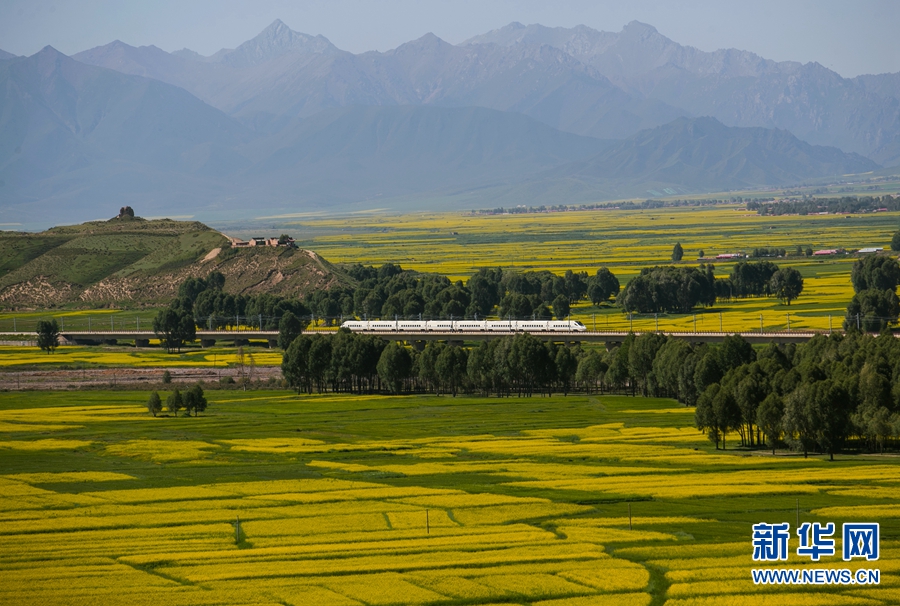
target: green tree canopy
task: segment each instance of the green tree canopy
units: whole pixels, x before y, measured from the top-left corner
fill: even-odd
[[[312,388],[308,366],[309,350],[311,345],[311,341],[310,337],[301,335],[293,340],[284,352],[281,367],[283,376],[287,382],[289,387],[297,389],[298,393],[305,391],[311,394]]]
[[[159,311],[153,322],[153,330],[163,343],[168,353],[179,352],[185,342],[193,341],[196,336],[196,326],[193,314],[193,306],[191,300],[187,297],[178,297],[166,308]]]
[[[714,305],[716,298],[714,272],[713,265],[702,265],[698,268],[666,266],[662,267],[643,268],[640,274],[631,280],[616,300],[617,304],[623,307],[626,312],[651,313],[663,312],[680,313],[688,313],[697,305]]]
[[[295,314],[290,311],[286,311],[282,317],[279,323],[278,345],[283,351],[288,349],[290,345],[297,337],[301,335],[306,323],[300,320]]]
[[[861,291],[855,294],[848,306],[844,323],[845,330],[853,330],[858,328],[865,332],[879,332],[890,325],[896,323],[900,314],[900,301],[894,291],[870,289]]]
[[[564,320],[570,314],[570,305],[569,300],[566,296],[561,294],[555,298],[552,304],[554,315],[560,320]]]
[[[39,321],[37,327],[37,343],[40,349],[46,351],[49,355],[59,344],[59,326],[56,320],[54,319],[49,321],[45,320]]]
[[[605,267],[599,269],[595,275],[588,279],[587,288],[587,295],[593,304],[598,305],[618,295],[620,289],[620,285],[619,281],[613,273]]]
[[[147,404],[148,411],[155,417],[162,409],[162,403],[159,395],[156,391],[152,391],[150,395]]]
[[[183,397],[183,404],[189,416],[193,412],[195,417],[201,412],[205,411],[208,405],[208,403],[201,385],[197,383],[186,392]]]
[[[851,269],[851,279],[854,289],[857,293],[864,290],[888,290],[895,291],[900,281],[900,267],[896,259],[887,256],[877,255],[867,255],[855,261]]]
[[[784,416],[784,404],[780,397],[775,393],[769,393],[757,409],[756,420],[757,424],[763,432],[766,437],[768,446],[771,447],[773,456],[782,431],[782,420]]]
[[[404,382],[411,374],[412,370],[412,359],[408,350],[396,342],[390,342],[382,352],[377,365],[378,374],[383,384],[386,385],[393,394],[397,394],[401,393]]]
[[[803,287],[803,278],[799,271],[793,268],[788,267],[780,269],[773,274],[770,283],[770,290],[774,294],[788,305],[801,294]]]
[[[176,415],[183,408],[184,404],[182,393],[176,388],[166,399],[166,408],[171,414]]]

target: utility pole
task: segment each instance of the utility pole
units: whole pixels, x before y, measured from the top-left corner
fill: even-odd
[[[696,314],[693,314],[693,325],[694,333],[698,332],[697,331],[696,320]]]
[[[789,333],[791,331],[790,320],[790,314],[788,313],[786,314],[787,320],[787,329]]]
[[[722,312],[720,312],[720,332],[723,332],[723,319]]]
[[[829,317],[829,335],[832,334],[832,317],[829,313],[828,319]]]

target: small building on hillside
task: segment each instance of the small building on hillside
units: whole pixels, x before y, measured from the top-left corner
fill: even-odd
[[[260,237],[254,237],[246,241],[241,240],[238,238],[230,238],[232,248],[245,247],[278,247],[297,248],[293,238],[282,239],[277,237],[264,238]]]
[[[859,255],[860,254],[877,254],[883,252],[883,247],[869,247],[867,248],[863,248],[857,251]]]
[[[836,255],[839,251],[836,249],[824,249],[822,250],[814,251],[812,256],[823,256]]]

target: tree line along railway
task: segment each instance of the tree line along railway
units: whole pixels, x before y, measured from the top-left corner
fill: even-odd
[[[421,350],[428,341],[441,341],[458,345],[465,343],[489,340],[526,332],[542,340],[573,345],[577,343],[597,343],[612,347],[623,342],[632,331],[554,330],[527,330],[514,328],[505,330],[474,330],[374,329],[356,332],[380,337],[388,341],[404,341]],[[761,345],[773,342],[780,344],[807,342],[817,335],[829,333],[827,331],[750,331],[746,332],[708,331],[648,331],[693,343],[721,343],[727,337],[738,334],[749,343]],[[133,343],[137,347],[149,347],[151,341],[159,338],[152,330],[107,330],[103,331],[59,331],[62,344],[90,345],[117,344],[121,342]],[[279,332],[275,330],[244,329],[240,330],[228,330],[196,331],[196,339],[202,347],[213,347],[219,342],[232,343],[236,346],[249,345],[253,342],[264,342],[271,348],[277,347]],[[30,338],[36,335],[32,332],[0,333],[0,340]],[[336,330],[304,330],[302,334],[310,336],[318,334],[327,335],[335,334]],[[633,331],[634,336],[639,336],[646,331]]]

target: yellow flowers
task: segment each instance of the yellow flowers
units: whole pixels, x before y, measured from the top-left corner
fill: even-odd
[[[40,440],[26,441],[0,441],[0,449],[6,449],[28,451],[55,450],[72,450],[85,447],[91,445],[90,441],[71,439],[61,439],[49,438]]]
[[[224,368],[232,366],[236,363],[233,349],[212,351],[203,349],[188,350],[178,355],[167,354],[163,349],[142,349],[122,348],[110,349],[93,346],[61,346],[50,356],[36,347],[2,346],[0,350],[0,367],[59,364],[94,366],[147,368],[166,367],[191,367]],[[264,350],[258,351],[254,349],[253,358],[255,364],[261,366],[279,366],[283,358],[281,352],[276,350]]]
[[[591,589],[583,585],[579,585],[555,575],[547,574],[509,574],[505,575],[489,575],[478,578],[478,582],[485,585],[503,590],[513,595],[517,594],[529,598],[538,598],[556,595],[567,595],[592,593]]]
[[[70,406],[48,394],[45,408],[8,405],[0,410],[0,423],[39,428],[0,434],[0,460],[6,464],[0,484],[0,603],[81,604],[304,604],[525,604],[548,606],[648,606],[653,592],[667,606],[762,604],[776,596],[793,604],[818,604],[823,593],[770,587],[761,595],[750,583],[749,519],[793,516],[794,494],[802,494],[803,516],[830,519],[892,520],[900,469],[885,458],[841,466],[793,457],[762,457],[708,452],[704,437],[686,425],[690,415],[671,401],[604,398],[605,411],[584,403],[595,426],[581,420],[524,425],[533,429],[496,435],[483,430],[406,434],[392,426],[386,439],[356,420],[357,411],[380,407],[394,415],[399,404],[421,414],[413,399],[328,396],[305,399],[281,394],[217,394],[216,415],[172,427],[153,422],[134,393],[116,392],[93,404],[80,393]],[[832,604],[890,603],[896,589],[887,582],[883,589],[832,588],[826,595]],[[447,404],[476,427],[473,410],[495,412],[496,400],[458,398]],[[884,536],[879,567],[892,580],[900,569],[900,544]],[[340,423],[316,424],[316,418],[342,407],[349,412]],[[532,422],[536,418],[518,402],[508,409]],[[753,512],[747,494],[767,499]],[[606,409],[616,418],[633,422],[603,422]],[[248,423],[254,411],[264,411],[257,426]],[[549,399],[538,404],[544,409],[559,404]],[[652,428],[653,419],[672,427]],[[646,499],[625,504],[633,494]]]
[[[209,455],[210,451],[221,448],[217,445],[198,441],[182,441],[141,439],[107,446],[106,451],[112,455],[147,460],[157,463],[169,463],[183,461],[196,461],[204,458]]]
[[[721,595],[697,597],[682,599],[670,599],[666,601],[666,606],[766,606],[771,604],[774,600],[794,606],[821,606],[825,603],[829,606],[877,606],[884,602],[877,602],[869,599],[845,595],[828,594],[824,601],[822,595],[815,593],[804,593],[780,591],[775,596],[769,591],[765,593],[754,595],[741,594],[721,596]]]
[[[838,247],[855,248],[887,244],[896,226],[879,218],[876,222],[864,217],[851,222],[837,216],[795,216],[763,217],[729,206],[707,207],[593,211],[485,216],[459,213],[358,216],[354,218],[309,218],[298,222],[313,234],[306,244],[332,262],[397,263],[408,269],[447,275],[452,280],[469,278],[479,267],[499,267],[523,270],[548,270],[560,274],[568,269],[593,273],[601,266],[608,266],[624,284],[645,265],[669,263],[673,243],[680,240],[686,251],[684,263],[695,264],[700,248],[708,255],[751,250],[758,247],[783,247],[792,252],[799,241],[815,247]],[[791,312],[791,328],[829,330],[829,314],[833,328],[839,328],[847,303],[853,295],[849,277],[853,257],[825,260],[793,257],[776,261],[797,268],[804,274],[804,292],[791,308],[783,305],[774,297],[739,299],[718,305],[711,313],[697,313],[697,329],[734,331],[759,329],[761,313],[767,330],[787,327],[786,312]],[[592,328],[596,311],[597,329],[627,330],[631,323],[616,309],[610,313],[583,303],[572,308],[573,316]],[[659,317],[659,328],[666,330],[694,330],[694,318],[689,315]],[[656,330],[656,317],[634,317],[634,330]],[[717,276],[726,278],[734,262],[715,262]]]
[[[407,604],[411,605],[428,603],[444,599],[443,595],[418,586],[406,580],[402,575],[393,573],[353,576],[327,583],[327,587],[336,593],[342,594],[369,604]]]
[[[316,452],[318,446],[324,445],[323,441],[298,438],[285,438],[283,439],[250,439],[228,440],[224,441],[234,450],[250,452],[264,452],[279,453]]]
[[[28,473],[11,474],[2,477],[8,479],[32,484],[51,483],[102,482],[126,480],[135,480],[134,476],[113,472],[88,472],[83,472]]]

